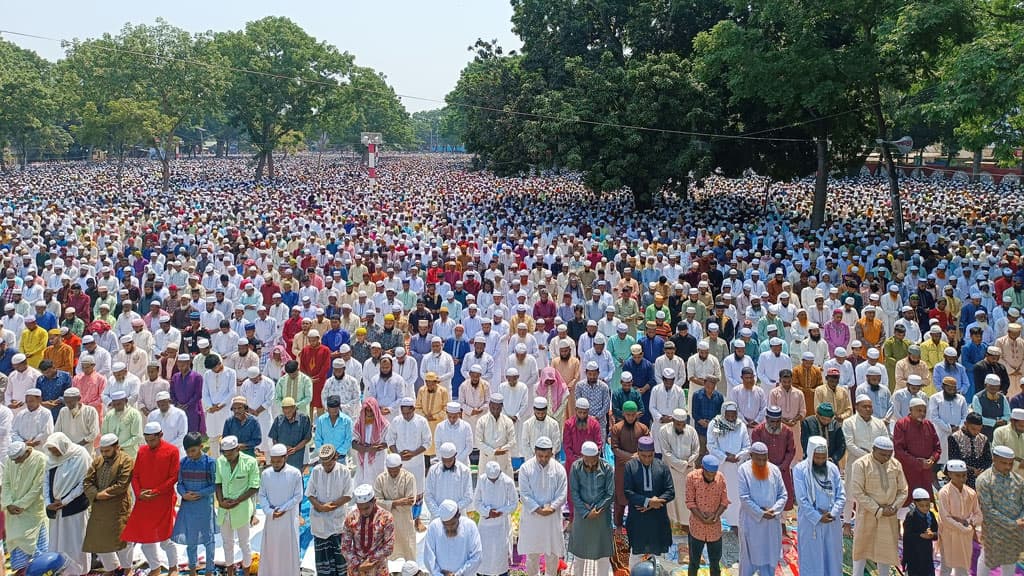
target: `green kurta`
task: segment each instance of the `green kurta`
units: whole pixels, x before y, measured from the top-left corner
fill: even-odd
[[[587,559],[610,558],[614,553],[612,529],[612,508],[615,492],[613,467],[602,459],[598,460],[597,467],[593,472],[585,469],[584,460],[580,458],[574,462],[570,470],[569,484],[573,507],[576,512],[569,537],[569,550],[575,557]],[[601,511],[597,517],[592,519],[587,516],[593,508]]]
[[[127,545],[120,537],[130,515],[132,504],[129,492],[134,464],[134,459],[120,449],[116,456],[108,463],[100,456],[95,457],[84,480],[84,492],[91,502],[91,508],[82,548],[83,552],[96,553],[110,553],[124,549]],[[100,491],[105,491],[112,497],[105,500],[96,499]]]
[[[9,551],[16,548],[30,556],[34,554],[40,530],[46,520],[43,493],[44,476],[47,464],[47,457],[40,452],[30,448],[27,458],[19,464],[9,457],[3,470],[2,493],[2,505],[4,509],[12,505],[23,509],[22,513],[16,515],[6,511],[6,546]]]
[[[909,352],[909,347],[911,343],[905,339],[897,339],[894,335],[884,342],[882,351],[888,376],[889,387],[890,391],[895,390],[896,379],[895,376],[895,368],[898,361],[908,356]]]
[[[110,433],[115,434],[118,438],[120,448],[131,458],[134,459],[143,440],[143,420],[139,411],[131,406],[126,406],[122,412],[111,409],[104,414],[100,435]]]
[[[232,469],[225,456],[221,455],[217,460],[215,482],[221,486],[223,496],[227,499],[236,499],[252,488],[259,488],[261,480],[259,466],[255,458],[241,452],[236,465]],[[243,526],[249,522],[255,509],[254,501],[250,497],[230,510],[218,508],[217,525],[223,524],[226,517],[230,515],[231,527]]]
[[[986,470],[977,478],[976,489],[982,513],[984,527],[982,532],[986,563],[989,568],[1007,564],[1016,564],[1020,554],[1024,547],[1024,533],[1016,525],[1016,520],[1024,515],[1024,479],[1014,473],[998,474],[991,468]]]

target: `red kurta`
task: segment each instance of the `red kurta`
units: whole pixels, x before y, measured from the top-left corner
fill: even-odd
[[[172,533],[176,515],[175,506],[177,498],[175,488],[179,472],[179,451],[177,447],[161,439],[160,445],[154,450],[143,444],[139,449],[132,475],[131,483],[135,498],[135,504],[121,537],[125,542],[144,543],[157,543],[168,539]],[[155,497],[147,500],[140,497],[142,490],[150,490],[156,493]]]
[[[591,441],[598,445],[599,450],[603,449],[604,441],[603,435],[599,421],[592,416],[588,416],[586,428],[580,429],[576,426],[576,419],[573,415],[567,419],[563,426],[563,448],[565,455],[565,461],[564,465],[567,477],[573,464],[577,459],[582,457],[581,451],[583,442]],[[571,495],[568,499],[570,516],[573,512],[573,505]]]
[[[899,420],[894,427],[894,455],[901,464],[908,486],[908,497],[905,505],[911,501],[911,495],[916,488],[924,488],[932,496],[932,481],[933,477],[931,468],[923,468],[922,461],[930,458],[937,463],[941,455],[941,449],[939,439],[932,423],[926,419],[920,422],[916,421],[908,415]]]
[[[311,404],[315,408],[322,408],[321,395],[325,382],[331,369],[331,350],[325,345],[321,344],[317,347],[307,346],[302,350],[299,360],[299,370],[313,381],[313,396]]]
[[[796,455],[795,436],[789,427],[780,424],[780,432],[776,434],[770,433],[767,429],[765,423],[760,423],[751,433],[751,443],[762,442],[768,447],[768,453],[769,461],[779,467],[788,495],[785,511],[793,510],[795,497],[792,469],[792,464]]]

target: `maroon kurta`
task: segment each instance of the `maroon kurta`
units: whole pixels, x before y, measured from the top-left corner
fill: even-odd
[[[768,455],[769,461],[779,467],[788,494],[785,511],[793,510],[795,497],[792,469],[793,461],[796,455],[795,439],[792,431],[789,427],[780,424],[780,431],[774,434],[769,432],[765,423],[761,423],[751,432],[751,443],[762,442],[768,447]]]
[[[175,510],[176,499],[175,484],[177,483],[180,465],[178,448],[162,439],[155,451],[145,444],[139,448],[132,474],[131,484],[135,497],[135,503],[122,535],[122,541],[138,543],[157,543],[168,539],[172,533],[176,515]],[[140,495],[145,489],[156,493],[153,498],[143,499]]]
[[[581,451],[583,442],[591,441],[598,445],[599,451],[603,449],[604,441],[599,421],[592,416],[588,416],[587,426],[580,430],[576,425],[576,417],[567,415],[567,419],[563,426],[563,449],[565,453],[565,461],[564,465],[567,478],[573,463],[582,456]],[[572,497],[568,497],[570,517],[573,511]]]
[[[908,488],[907,504],[911,501],[911,495],[916,488],[924,488],[932,496],[932,484],[933,476],[931,467],[923,468],[922,461],[930,458],[937,463],[941,455],[941,448],[937,434],[932,423],[926,419],[920,422],[908,415],[899,420],[894,427],[894,455],[902,465]]]

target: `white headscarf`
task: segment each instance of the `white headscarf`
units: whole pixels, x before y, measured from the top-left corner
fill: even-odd
[[[62,432],[55,432],[49,436],[45,446],[49,460],[47,470],[57,468],[52,485],[52,493],[62,500],[83,482],[91,462],[91,458],[85,448],[74,443]],[[58,456],[53,454],[49,448],[54,448],[61,454]]]

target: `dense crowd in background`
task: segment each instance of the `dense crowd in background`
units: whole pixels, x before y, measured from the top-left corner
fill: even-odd
[[[112,165],[100,163],[42,164],[2,175],[0,318],[0,454],[5,455],[1,498],[11,570],[32,575],[59,564],[64,574],[127,573],[136,567],[135,547],[151,575],[220,564],[230,573],[299,574],[299,523],[310,525],[318,575],[409,573],[506,575],[516,554],[525,555],[528,574],[628,569],[660,557],[719,574],[724,539],[738,539],[740,574],[773,574],[794,527],[801,573],[842,574],[844,542],[857,576],[872,562],[882,574],[900,564],[906,574],[1011,572],[1024,548],[1024,346],[1020,316],[1024,306],[1024,195],[1018,186],[901,179],[907,237],[896,240],[886,180],[870,177],[831,179],[824,227],[810,228],[814,180],[770,184],[760,177],[703,179],[683,195],[659,194],[653,210],[636,212],[630,192],[593,193],[576,174],[547,173],[510,179],[470,170],[467,156],[384,155],[373,187],[357,155],[301,155],[280,159],[274,181],[251,181],[248,160],[203,158],[174,161],[170,190],[160,190],[159,164],[130,161],[119,185]],[[255,565],[250,530],[262,524],[263,545]]]

